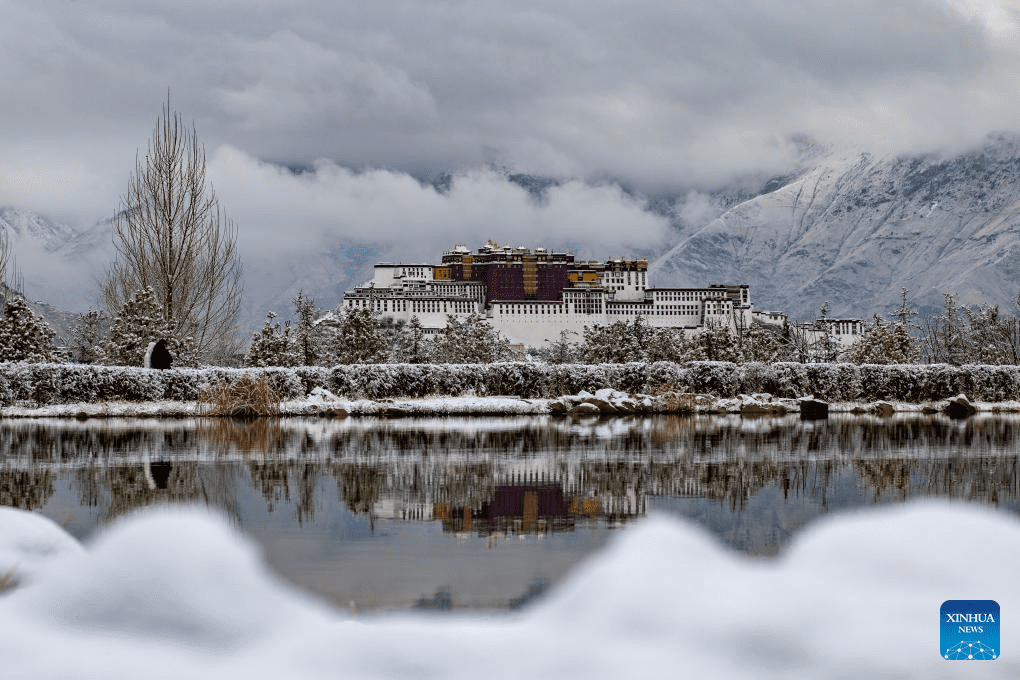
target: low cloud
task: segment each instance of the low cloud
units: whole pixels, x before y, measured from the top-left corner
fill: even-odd
[[[537,196],[496,170],[476,170],[455,174],[443,191],[406,173],[390,170],[370,170],[357,172],[328,161],[318,161],[310,171],[298,172],[258,160],[237,149],[221,146],[210,159],[209,173],[224,207],[238,225],[241,250],[254,257],[339,238],[352,242],[376,244],[382,251],[405,258],[432,259],[458,241],[474,246],[489,238],[502,243],[564,247],[571,244],[596,244],[599,249],[623,253],[660,245],[668,237],[668,220],[649,211],[644,201],[625,192],[618,184],[569,181],[549,187]]]

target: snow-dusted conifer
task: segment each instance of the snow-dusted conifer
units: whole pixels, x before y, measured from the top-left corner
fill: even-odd
[[[447,314],[447,324],[440,335],[434,341],[433,361],[437,363],[488,363],[511,360],[515,357],[508,340],[502,337],[490,324],[477,314],[472,314],[465,318],[460,318]]]
[[[915,363],[919,358],[919,352],[915,342],[903,324],[885,322],[878,315],[874,315],[871,323],[865,326],[863,334],[847,352],[844,358],[850,363],[863,364],[892,364]]]
[[[324,347],[325,341],[325,328],[315,325],[315,309],[314,300],[303,295],[303,291],[299,291],[298,295],[293,299],[297,320],[296,324],[291,335],[293,346],[293,353],[298,361],[297,365],[310,366],[318,365],[324,360],[326,352]]]
[[[643,352],[634,327],[624,321],[616,321],[608,326],[585,326],[583,334],[583,343],[579,352],[581,361],[590,364],[613,363],[623,363],[633,361],[639,361],[643,359]]]
[[[387,350],[387,343],[381,331],[377,317],[371,310],[356,308],[345,310],[341,317],[333,345],[333,352],[336,363],[349,364],[379,363],[385,361]]]
[[[2,318],[0,318],[0,361],[51,362],[55,360],[56,350],[54,343],[55,333],[46,321],[32,310],[25,299],[19,295],[9,295],[4,305]]]
[[[701,361],[707,359],[704,350],[696,337],[688,337],[682,330],[669,328],[662,328],[657,330],[647,347],[645,359],[649,362],[669,361],[679,363],[690,361]]]
[[[77,320],[70,330],[67,348],[72,362],[86,364],[94,364],[103,363],[103,353],[102,349],[103,341],[106,331],[104,327],[107,321],[107,317],[102,311],[91,310],[85,313],[79,314]]]
[[[743,360],[735,337],[726,326],[719,324],[709,324],[698,337],[700,343],[708,361],[719,361],[739,363]]]
[[[548,341],[548,345],[543,347],[529,349],[529,353],[548,363],[555,364],[568,364],[577,361],[579,346],[577,342],[571,341],[571,337],[576,336],[576,332],[564,329],[560,331],[557,339]]]
[[[161,339],[165,339],[175,367],[197,367],[197,350],[192,336],[175,336],[176,321],[165,321],[162,308],[151,288],[145,287],[123,304],[114,320],[107,340],[103,347],[103,362],[111,365],[142,366],[147,348],[151,342]]]
[[[742,361],[769,364],[778,360],[781,353],[781,342],[775,333],[754,322],[750,327],[738,337],[739,351]]]
[[[250,346],[244,360],[244,366],[249,367],[262,367],[277,366],[290,367],[300,365],[300,358],[296,351],[296,346],[292,339],[289,319],[282,328],[278,322],[274,323],[276,316],[275,312],[269,312],[261,332],[252,334]]]
[[[390,354],[390,361],[394,363],[402,363],[421,364],[429,362],[431,354],[431,341],[425,337],[424,329],[417,315],[413,315],[408,324],[400,329],[393,342]]]

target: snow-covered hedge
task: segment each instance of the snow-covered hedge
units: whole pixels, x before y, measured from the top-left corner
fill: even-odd
[[[287,368],[223,368],[151,370],[141,368],[63,364],[37,364],[0,362],[0,405],[22,402],[45,404],[108,401],[194,400],[202,387],[246,375],[264,375],[283,399],[301,398],[319,386],[347,398],[419,397],[429,395],[510,395],[524,398],[553,397],[609,387],[628,392],[648,392],[661,388],[731,397],[743,393],[767,392],[779,397],[796,397],[808,394],[831,401],[871,401],[881,399],[915,402],[944,399],[963,392],[976,401],[1020,400],[1020,366],[879,365],[777,363],[771,365],[752,363],[739,365],[725,362],[590,364],[546,364],[519,362],[484,364],[380,364]]]

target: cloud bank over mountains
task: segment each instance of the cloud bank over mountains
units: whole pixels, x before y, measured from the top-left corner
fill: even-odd
[[[592,255],[662,251],[674,236],[663,214],[688,227],[702,226],[723,212],[714,190],[789,173],[820,149],[852,148],[877,154],[940,152],[952,155],[976,146],[991,132],[1017,130],[1020,102],[1020,13],[1009,0],[860,0],[853,2],[726,0],[543,3],[532,0],[493,3],[291,0],[224,3],[93,0],[64,3],[0,2],[0,81],[5,85],[0,112],[0,205],[25,208],[82,229],[113,216],[138,156],[143,155],[166,93],[209,149],[210,178],[239,229],[240,247],[253,263],[328,246],[347,250],[369,240],[394,257],[431,258],[457,240],[475,245],[487,238],[555,247],[588,244]],[[492,167],[557,180],[540,196]],[[654,211],[643,196],[686,196]]]

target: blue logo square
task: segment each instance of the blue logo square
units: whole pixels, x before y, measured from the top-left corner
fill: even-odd
[[[1000,608],[997,602],[990,600],[950,600],[943,603],[940,610],[940,655],[947,660],[994,660],[1000,656]]]

